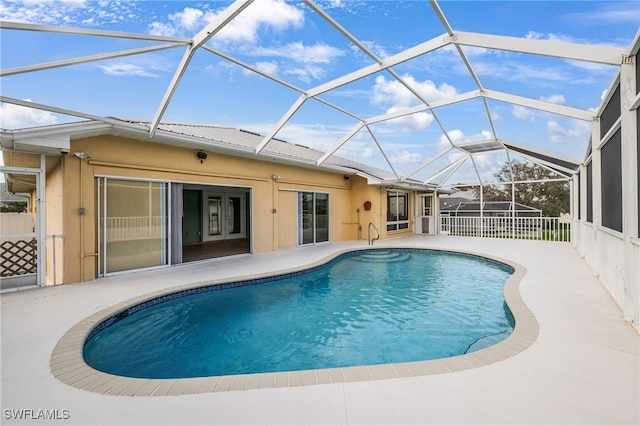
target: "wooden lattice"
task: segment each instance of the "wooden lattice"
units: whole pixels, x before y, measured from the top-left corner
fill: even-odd
[[[4,241],[0,242],[0,276],[5,277],[23,275],[37,272],[37,241],[35,238],[30,240],[22,240]]]

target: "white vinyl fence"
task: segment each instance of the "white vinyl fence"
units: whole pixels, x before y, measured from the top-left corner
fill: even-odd
[[[442,215],[440,219],[440,234],[456,236],[470,236],[490,238],[507,238],[570,242],[570,221],[563,218],[553,217],[518,217],[514,218],[508,217],[459,217]]]

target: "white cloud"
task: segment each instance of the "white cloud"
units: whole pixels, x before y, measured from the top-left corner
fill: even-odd
[[[306,45],[302,42],[293,42],[283,46],[276,46],[266,47],[260,46],[247,50],[245,54],[253,56],[284,59],[278,65],[281,74],[295,76],[297,79],[306,83],[311,83],[311,81],[321,79],[325,74],[325,68],[337,58],[346,54],[342,50],[322,43],[318,43],[314,45]]]
[[[257,62],[255,65],[256,68],[265,73],[273,76],[277,76],[278,74],[278,63],[275,61],[268,61],[263,62]]]
[[[523,37],[527,39],[537,40],[541,40],[556,41],[570,43],[585,43],[585,41],[579,40],[574,37],[563,34],[549,33],[542,33],[534,31],[530,31]]]
[[[418,102],[417,98],[403,85],[398,80],[388,80],[383,76],[378,76],[375,80],[375,84],[373,88],[373,103],[378,104],[387,104],[391,103],[393,107],[408,107],[414,105]],[[403,74],[402,79],[417,92],[428,102],[431,102],[453,96],[458,93],[455,87],[443,82],[439,87],[432,80],[418,81],[412,76]]]
[[[608,93],[609,90],[607,89],[603,89],[600,95],[601,102],[602,101],[603,101]]]
[[[174,23],[177,27],[191,32],[198,32],[202,29],[203,25],[203,18],[205,17],[205,13],[201,10],[189,7],[185,7],[182,12],[178,12],[168,16]],[[207,18],[211,19],[212,14],[208,14]]]
[[[276,0],[260,0],[253,3],[235,19],[221,31],[220,36],[237,41],[254,41],[260,26],[264,25],[279,31],[292,27],[297,28],[301,27],[304,23],[304,14],[301,10],[284,1]]]
[[[76,26],[80,23],[85,26],[94,27],[104,26],[127,19],[137,18],[136,3],[119,0],[102,0],[98,3],[85,0],[22,0],[20,1],[6,1],[0,2],[0,19],[15,22],[26,22],[35,24]]]
[[[419,99],[397,80],[388,80],[383,76],[378,76],[375,80],[371,101],[375,105],[380,105],[387,106],[386,112],[391,113],[420,103]],[[444,83],[438,86],[431,80],[417,81],[413,76],[407,75],[403,75],[403,80],[417,91],[427,102],[431,102],[458,94],[457,91],[453,86]],[[428,112],[420,112],[404,116],[386,122],[391,125],[400,125],[403,132],[423,130],[429,127],[432,123],[434,119],[433,115]]]
[[[223,28],[214,36],[214,40],[220,42],[243,43],[256,43],[259,29],[264,26],[277,31],[281,31],[290,27],[297,28],[302,26],[304,22],[304,14],[300,9],[284,1],[278,0],[260,0],[253,3]],[[149,25],[149,33],[159,35],[178,35],[193,36],[217,19],[220,12],[185,7],[182,11],[168,15],[168,22],[156,21]]]
[[[421,154],[417,153],[413,153],[406,150],[401,151],[394,149],[392,154],[389,156],[389,160],[393,163],[399,164],[416,163],[421,162],[423,158]]]
[[[638,5],[636,0],[629,2],[603,2],[601,6],[595,11],[587,12],[573,13],[563,16],[567,21],[574,22],[580,22],[584,24],[593,24],[600,27],[604,24],[616,24],[630,22],[634,24],[638,22]]]
[[[540,97],[540,100],[547,102],[563,105],[566,103],[564,95],[560,94],[553,94],[547,97],[544,96]]]
[[[538,113],[528,108],[518,105],[513,105],[512,112],[513,116],[519,119],[528,121],[533,122],[538,118]]]
[[[331,63],[334,59],[346,55],[343,50],[321,43],[317,43],[313,45],[306,45],[302,42],[293,42],[285,45],[266,47],[261,46],[245,51],[245,53],[253,56],[276,57],[288,59],[292,60],[296,62],[305,64],[310,63],[319,64],[326,64]]]
[[[549,140],[553,143],[585,143],[589,138],[591,131],[591,124],[588,122],[580,120],[572,120],[572,126],[567,128],[562,126],[557,121],[551,120],[547,122],[547,129],[549,136]]]
[[[428,128],[434,120],[434,118],[432,114],[428,112],[420,112],[408,115],[389,120],[386,123],[390,125],[397,125],[401,126],[401,131],[403,132],[420,131]],[[392,107],[387,110],[387,113],[395,112],[399,107]]]
[[[307,65],[307,66],[295,68],[289,68],[282,73],[294,76],[299,80],[305,83],[310,84],[312,80],[319,79],[324,73],[323,68],[318,66],[312,65]]]
[[[57,124],[57,117],[51,112],[39,110],[34,108],[29,108],[6,103],[0,104],[0,127],[6,129],[12,129]],[[26,101],[31,102],[31,99],[23,99]]]
[[[474,69],[479,76],[508,81],[522,82],[528,85],[537,84],[541,82],[548,84],[555,82],[576,82],[576,76],[560,66],[552,67],[541,67],[533,65],[529,65],[510,60],[504,60],[500,61],[493,59],[490,61],[474,61],[473,65]]]
[[[169,37],[175,36],[177,34],[177,30],[173,24],[167,23],[158,22],[154,22],[149,25],[149,33],[152,35],[164,36]]]
[[[389,52],[380,44],[374,41],[362,40],[362,43],[374,54],[379,58],[385,58],[390,56]],[[359,54],[364,53],[360,49],[355,46],[353,46],[354,53]]]
[[[123,63],[114,63],[116,64],[102,65],[98,66],[108,75],[119,77],[129,76],[148,77],[158,77],[158,75],[152,72],[148,71],[139,65]]]

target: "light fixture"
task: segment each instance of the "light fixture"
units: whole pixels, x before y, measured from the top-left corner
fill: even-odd
[[[83,152],[74,152],[73,155],[74,157],[87,160],[91,159],[91,155]]]
[[[200,161],[202,164],[205,159],[206,161],[208,154],[203,151],[198,151],[196,155],[199,160],[200,158]]]

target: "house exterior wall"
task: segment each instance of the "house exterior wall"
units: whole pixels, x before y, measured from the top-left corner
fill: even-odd
[[[297,191],[329,193],[330,242],[367,238],[366,227],[370,221],[382,231],[382,238],[412,233],[412,227],[403,232],[386,233],[386,191],[379,187],[368,185],[365,179],[350,175],[348,179],[342,174],[208,152],[208,158],[202,162],[197,158],[195,150],[112,136],[102,136],[72,141],[71,152],[84,152],[91,155],[91,160],[83,160],[70,155],[66,157],[63,176],[64,198],[64,214],[64,266],[64,283],[94,280],[98,274],[97,263],[98,248],[97,243],[98,213],[96,177],[113,177],[247,188],[251,189],[252,252],[257,254],[296,246],[298,240]],[[51,174],[51,186],[61,186],[57,182],[61,179],[58,174]],[[371,211],[364,211],[364,201],[372,201]]]

